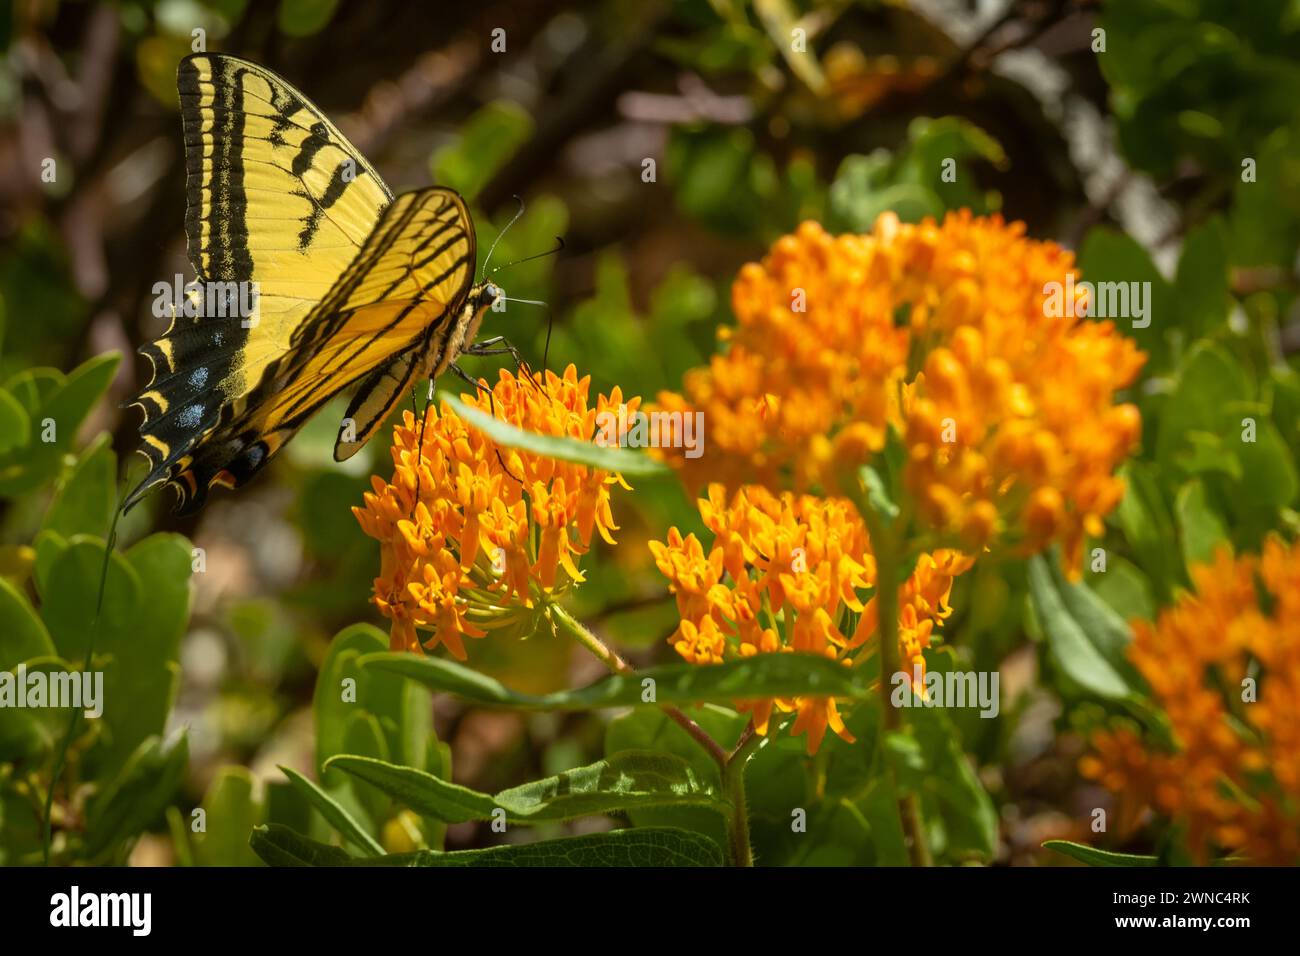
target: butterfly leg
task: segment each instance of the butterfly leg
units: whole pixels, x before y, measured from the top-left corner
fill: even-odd
[[[452,363],[449,368],[463,380],[478,390],[486,393],[489,399],[490,413],[496,418],[494,398],[492,390],[481,382],[473,378],[456,364]],[[525,482],[512,473],[501,454],[499,448],[494,445],[494,449],[504,472],[523,487]]]
[[[508,354],[513,358],[517,372],[521,370],[526,373],[527,380],[537,386],[538,384],[534,378],[533,372],[516,347],[503,336],[496,336],[477,342],[464,350],[464,354],[482,357]],[[544,381],[540,384],[540,390],[549,397]]]

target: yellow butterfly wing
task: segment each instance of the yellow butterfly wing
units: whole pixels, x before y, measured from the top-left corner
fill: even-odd
[[[257,293],[256,314],[179,315],[164,336],[141,350],[154,364],[153,380],[135,402],[146,412],[141,432],[151,471],[126,501],[129,508],[152,486],[165,481],[178,489],[184,513],[199,509],[211,484],[241,485],[277,451],[322,403],[406,352],[412,378],[427,365],[419,343],[436,343],[435,328],[448,329],[470,286],[474,257],[473,226],[462,201],[449,190],[425,190],[393,201],[390,190],[366,160],[308,99],[272,72],[235,57],[203,54],[185,58],[178,71],[187,161],[187,235],[189,255],[199,280],[208,285],[250,283]]]

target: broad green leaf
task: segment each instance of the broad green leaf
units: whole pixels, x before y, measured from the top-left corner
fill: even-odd
[[[19,400],[6,390],[0,388],[0,454],[15,448],[20,448],[27,444],[30,438],[30,422],[29,417]]]
[[[191,835],[196,863],[201,866],[239,866],[256,865],[258,860],[250,848],[250,834],[264,820],[265,808],[255,796],[256,786],[252,775],[246,767],[230,764],[219,769],[202,802],[205,818],[205,830]],[[346,852],[338,850],[345,858]]]
[[[60,744],[74,714],[71,708],[19,706],[0,706],[0,763],[22,759],[38,757],[52,750]],[[58,657],[44,656],[20,662],[29,676],[38,672],[46,675],[47,683],[51,675],[80,673]],[[18,674],[16,666],[0,679],[13,682],[11,686],[17,702]]]
[[[382,855],[384,849],[373,836],[364,829],[349,812],[316,784],[291,768],[280,766],[281,771],[285,774],[294,788],[299,791],[336,831],[363,852],[372,856]]]
[[[426,772],[367,757],[344,754],[327,759],[326,768],[342,771],[372,785],[390,796],[399,803],[426,816],[448,823],[456,823],[490,819],[496,806],[491,796],[441,779]]]
[[[1129,283],[1138,283],[1137,288],[1150,291],[1149,296],[1144,295],[1145,319],[1149,324],[1142,328],[1133,323],[1143,321],[1137,315],[1136,303],[1130,299],[1128,306],[1129,315],[1093,315],[1096,320],[1112,319],[1119,330],[1136,341],[1149,356],[1150,370],[1166,367],[1170,353],[1169,335],[1179,322],[1173,308],[1174,298],[1173,289],[1157,268],[1145,248],[1130,236],[1106,227],[1094,227],[1085,237],[1078,256],[1080,275],[1075,275],[1075,282],[1086,281],[1093,283],[1094,292],[1100,292],[1101,283],[1120,283],[1125,292],[1133,288]],[[1093,295],[1093,309],[1102,309],[1099,295]],[[1064,283],[1066,278],[1063,274],[1058,280]],[[1118,301],[1123,310],[1123,298]]]
[[[552,820],[561,821],[587,815],[615,813],[635,808],[669,806],[700,806],[727,813],[729,808],[710,781],[696,773],[687,761],[673,755],[643,751],[622,751],[596,763],[506,790],[496,794],[495,803],[516,818],[537,822]]]
[[[1029,562],[1029,587],[1034,609],[1047,641],[1052,658],[1069,678],[1092,693],[1108,699],[1125,699],[1133,695],[1134,689],[1116,664],[1111,661],[1121,636],[1112,628],[1125,629],[1122,624],[1116,625],[1117,617],[1089,593],[1090,602],[1076,594],[1068,601],[1063,587],[1083,589],[1083,585],[1071,585],[1059,579],[1043,556],[1035,556]]]
[[[1227,532],[1222,520],[1209,502],[1204,484],[1200,481],[1190,481],[1179,490],[1175,506],[1181,533],[1180,538],[1185,565],[1190,570],[1192,566],[1211,560],[1217,547],[1227,542]]]
[[[1175,299],[1178,321],[1186,331],[1189,340],[1199,339],[1221,328],[1226,322],[1230,303],[1226,230],[1222,219],[1215,217],[1205,223],[1194,228],[1187,234],[1178,264],[1175,282]]]
[[[100,759],[111,773],[142,740],[153,734],[162,734],[179,688],[179,645],[188,622],[191,587],[191,544],[182,535],[158,532],[138,542],[122,556],[141,584],[142,596],[132,616],[132,624],[128,629],[106,631],[95,650],[113,655],[113,665],[105,675],[106,719],[112,728],[112,738]]]
[[[23,661],[41,657],[51,657],[55,655],[54,645],[44,625],[24,595],[17,590],[8,580],[0,577],[0,670],[8,670]]]
[[[92,858],[103,856],[121,859],[125,842],[137,836],[165,811],[181,781],[188,763],[188,739],[183,733],[166,742],[154,737],[142,742],[126,762],[113,782],[91,802],[87,812],[87,839],[85,853]]]
[[[1188,431],[1210,432],[1225,440],[1229,437],[1228,427],[1231,423],[1225,411],[1232,403],[1252,400],[1254,391],[1248,374],[1234,357],[1219,345],[1209,342],[1203,342],[1196,345],[1188,355],[1178,372],[1177,384],[1158,421],[1155,446],[1156,458],[1163,470],[1177,465],[1189,442]]]
[[[70,660],[81,660],[93,640],[96,651],[116,643],[117,637],[133,633],[138,624],[137,613],[142,587],[138,574],[120,554],[110,553],[101,610],[97,606],[106,548],[102,539],[79,535],[70,540],[67,547],[53,559],[41,598],[41,614],[60,655]]]
[[[520,709],[573,711],[646,704],[729,703],[738,699],[803,696],[863,697],[872,691],[863,675],[817,654],[765,654],[734,662],[705,666],[678,664],[649,668],[630,676],[612,676],[587,687],[542,695],[527,695],[514,692],[496,680],[450,661],[399,653],[367,655],[361,662],[363,669],[389,671],[420,682],[435,690],[446,691],[478,704]],[[653,685],[655,698],[650,702],[642,698]]]
[[[1043,847],[1095,867],[1153,867],[1159,864],[1158,858],[1154,856],[1136,855],[1099,850],[1079,843],[1063,840],[1050,840],[1043,843]]]
[[[1235,449],[1242,468],[1241,486],[1244,494],[1233,503],[1240,505],[1243,512],[1286,507],[1295,501],[1300,482],[1291,451],[1272,422],[1258,416],[1249,416],[1255,419],[1255,441],[1239,441]],[[1243,416],[1233,424],[1239,431],[1237,437],[1244,431]]]
[[[0,496],[12,496],[32,489],[55,474],[61,465],[62,456],[70,450],[80,426],[112,380],[120,360],[120,354],[113,352],[91,358],[68,375],[66,379],[44,397],[38,410],[30,416],[31,441],[24,448],[0,453]],[[52,429],[54,441],[42,441],[47,429]]]
[[[80,456],[75,466],[61,486],[45,517],[42,527],[67,537],[81,532],[107,538],[109,526],[116,508],[115,492],[116,457],[112,451],[109,434],[103,433]]]
[[[668,466],[639,451],[619,447],[598,445],[594,442],[565,436],[555,436],[526,431],[467,404],[448,392],[441,392],[438,397],[440,401],[473,427],[481,431],[500,446],[516,448],[553,459],[581,464],[632,477],[671,474]]]
[[[1176,540],[1175,526],[1158,480],[1156,467],[1148,462],[1129,460],[1120,471],[1127,489],[1116,510],[1116,518],[1134,552],[1136,561],[1152,582],[1156,597],[1163,603],[1169,600],[1175,587],[1184,583],[1182,565],[1171,548],[1171,543]]]

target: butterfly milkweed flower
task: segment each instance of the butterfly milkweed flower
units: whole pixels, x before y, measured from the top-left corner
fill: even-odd
[[[1300,543],[1288,545],[1273,537],[1265,542],[1261,555],[1233,558],[1224,548],[1212,562],[1193,569],[1194,593],[1185,593],[1153,623],[1136,621],[1129,654],[1166,713],[1172,737],[1171,746],[1147,746],[1135,731],[1123,728],[1099,732],[1093,739],[1095,753],[1082,759],[1081,772],[1120,795],[1121,827],[1127,830],[1143,807],[1152,806],[1182,827],[1193,855],[1204,864],[1216,852],[1239,855],[1255,865],[1294,865],[1300,862],[1300,726],[1294,714],[1300,686]]]
[[[682,658],[695,664],[712,664],[767,653],[798,652],[822,655],[851,666],[859,656],[871,652],[877,633],[875,597],[863,601],[858,595],[874,586],[876,567],[863,521],[849,502],[787,492],[776,494],[761,486],[746,486],[731,494],[720,484],[713,484],[697,506],[713,538],[709,545],[672,527],[665,541],[650,543],[658,569],[668,578],[682,620],[669,641]],[[924,554],[900,593],[900,656],[909,673],[925,674],[924,650],[930,645],[933,632],[952,612],[948,604],[953,578],[971,566],[969,560],[953,550]],[[819,696],[737,702],[740,710],[750,712],[757,732],[767,734],[773,711],[797,714],[790,733],[806,734],[809,753],[818,751],[828,727],[845,740],[852,741],[834,699]]]
[[[583,578],[577,563],[596,533],[612,545],[611,485],[623,482],[617,474],[497,445],[446,407],[427,409],[422,448],[417,449],[421,426],[409,411],[395,429],[392,450],[395,472],[390,482],[372,476],[372,491],[364,495],[364,507],[352,509],[365,533],[381,544],[381,570],[374,586],[374,603],[391,622],[390,646],[395,650],[435,649],[440,644],[459,660],[467,659],[462,637],[482,638],[488,630],[518,624]],[[561,376],[547,371],[544,385],[503,369],[490,399],[484,389],[461,400],[527,431],[591,440],[599,414],[624,404],[635,411],[640,399],[625,400],[618,388],[588,405],[590,377],[579,378],[571,364]]]
[[[902,439],[902,478],[917,517],[946,543],[972,553],[1001,543],[1017,554],[1031,554],[1058,540],[1072,574],[1079,569],[1085,535],[1100,535],[1103,517],[1116,506],[1124,489],[1113,471],[1140,438],[1141,420],[1135,405],[1113,404],[1116,392],[1134,381],[1145,357],[1111,322],[1083,318],[1084,288],[1072,309],[1046,309],[1048,284],[1062,283],[1074,267],[1073,255],[1056,244],[1025,239],[1023,224],[959,213],[906,225],[890,212],[880,216],[871,234],[832,236],[812,221],[777,241],[762,262],[744,265],[732,287],[736,325],[719,333],[727,349],[685,376],[682,393],[661,393],[657,406],[669,412],[703,411],[711,453],[695,459],[670,454],[669,460],[694,489],[716,480],[734,488],[747,483],[834,495],[842,479],[883,449],[891,429]]]

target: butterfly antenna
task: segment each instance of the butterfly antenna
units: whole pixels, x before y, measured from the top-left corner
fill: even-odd
[[[555,237],[557,244],[555,248],[506,263],[492,270],[486,275],[493,275],[502,270],[520,264],[553,255],[558,255],[565,247],[563,237]],[[513,300],[516,301],[525,301],[523,300]]]
[[[483,275],[487,276],[487,267],[498,244],[507,231],[515,224],[522,215],[525,207],[522,199],[518,195],[512,196],[518,204],[518,209],[506,225],[497,235],[494,239],[484,260],[484,270]]]

